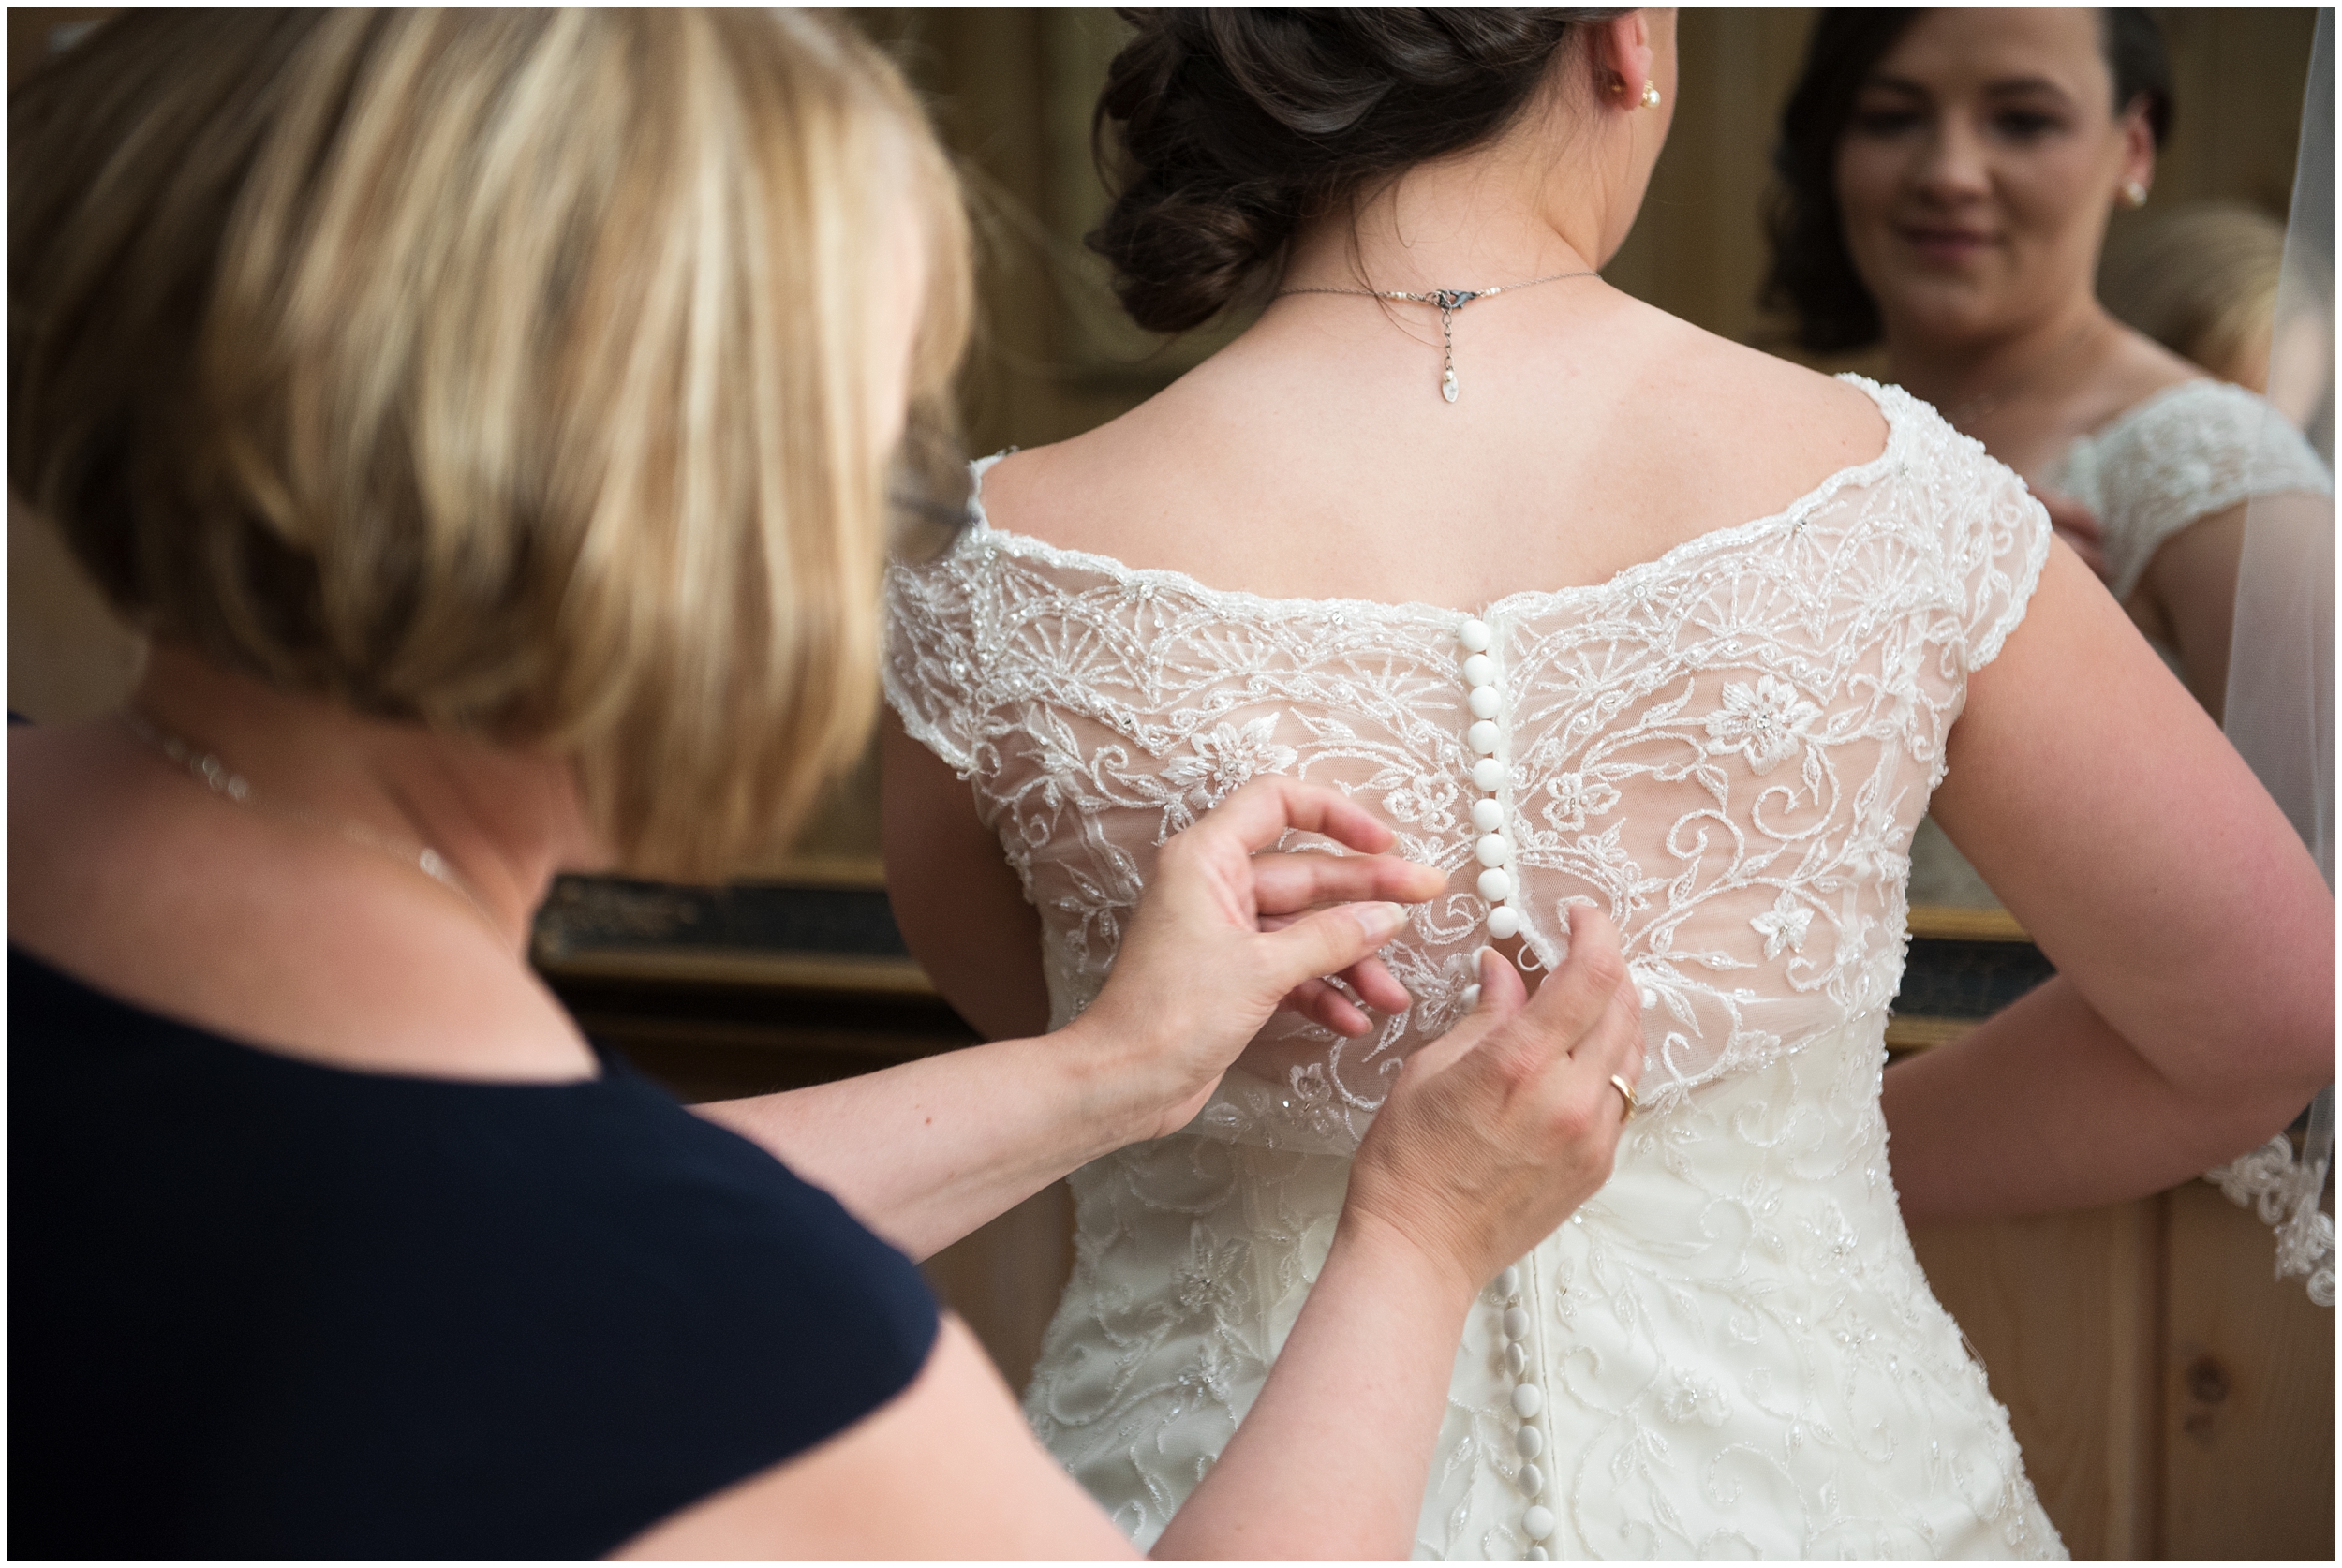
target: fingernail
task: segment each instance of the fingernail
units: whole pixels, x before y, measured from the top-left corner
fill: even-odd
[[[1365,905],[1362,913],[1369,931],[1382,939],[1396,933],[1409,924],[1405,906],[1391,902],[1375,902]]]

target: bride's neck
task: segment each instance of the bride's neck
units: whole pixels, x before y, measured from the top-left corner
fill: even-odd
[[[1599,156],[1572,160],[1570,148],[1560,145],[1542,115],[1484,148],[1415,166],[1354,204],[1341,204],[1305,226],[1294,243],[1281,288],[1363,288],[1380,290],[1483,289],[1598,266],[1606,220]]]

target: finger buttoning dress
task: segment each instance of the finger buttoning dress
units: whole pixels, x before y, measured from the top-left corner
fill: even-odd
[[[1594,903],[1616,920],[1644,1004],[1648,1069],[1608,1185],[1490,1289],[1468,1321],[1417,1535],[1417,1555],[1436,1559],[2063,1557],[1996,1401],[1915,1261],[1890,1182],[1879,1101],[1884,1027],[1904,962],[1905,856],[1967,687],[2023,614],[2051,532],[2019,479],[1905,393],[1861,382],[1888,421],[1886,449],[1774,515],[1704,535],[1597,585],[1519,592],[1480,609],[1252,597],[976,525],[938,562],[892,572],[887,690],[910,732],[965,777],[1040,914],[1054,1026],[1096,996],[1162,843],[1255,775],[1279,772],[1341,790],[1396,830],[1401,852],[1451,872],[1384,955],[1416,1004],[1356,1042],[1281,1014],[1187,1129],[1076,1171],[1076,1262],[1026,1399],[1044,1441],[1143,1548],[1197,1484],[1253,1399],[1328,1248],[1353,1154],[1404,1056],[1460,1019],[1477,946],[1517,927],[1530,964],[1561,960],[1572,905]]]

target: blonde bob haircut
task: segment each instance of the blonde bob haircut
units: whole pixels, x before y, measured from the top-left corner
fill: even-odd
[[[917,313],[912,396],[941,399],[971,315],[965,217],[952,172],[892,66],[844,30],[771,11],[137,12],[106,23],[12,92],[9,107],[9,477],[57,525],[114,604],[148,631],[281,688],[571,760],[593,821],[623,868],[650,876],[714,877],[783,840],[821,785],[860,751],[875,712],[895,368],[878,358]]]
[[[2224,201],[2198,201],[2126,216],[2109,239],[2098,272],[2098,296],[2113,316],[2216,376],[2263,387],[2283,265],[2286,229],[2281,222],[2248,205]]]

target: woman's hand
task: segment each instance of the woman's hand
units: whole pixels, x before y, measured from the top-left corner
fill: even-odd
[[[1638,1083],[1644,1056],[1640,1012],[1612,923],[1598,910],[1580,905],[1571,910],[1568,961],[1528,1000],[1518,970],[1492,949],[1480,952],[1481,998],[1476,1010],[1449,1034],[1410,1057],[1356,1157],[1341,1222],[1382,1225],[1398,1233],[1469,1290],[1475,1290],[1549,1233],[1607,1181],[1628,1106],[1610,1076]]]
[[[1085,1037],[1134,1091],[1161,1109],[1148,1136],[1166,1135],[1193,1118],[1235,1058],[1275,1011],[1289,1002],[1329,1023],[1322,977],[1349,971],[1363,995],[1375,1003],[1387,973],[1357,967],[1405,925],[1401,903],[1433,898],[1445,882],[1439,871],[1381,853],[1395,840],[1388,828],[1338,792],[1277,777],[1255,779],[1163,847],[1148,891],[1123,936],[1110,978],[1091,1006],[1060,1034]],[[1293,829],[1320,834],[1361,853],[1352,856],[1259,853]]]
[[[1458,1341],[1474,1296],[1503,1268],[1530,1249],[1607,1180],[1626,1106],[1610,1075],[1636,1082],[1643,1055],[1639,1013],[1611,924],[1597,911],[1573,910],[1570,960],[1526,1002],[1520,976],[1492,949],[1481,952],[1481,1004],[1461,1025],[1409,1059],[1353,1162],[1346,1203],[1327,1256],[1266,1383],[1215,1465],[1158,1540],[1153,1556],[1267,1559],[1310,1556],[1402,1557],[1413,1544],[1423,1487],[1438,1440]]]

